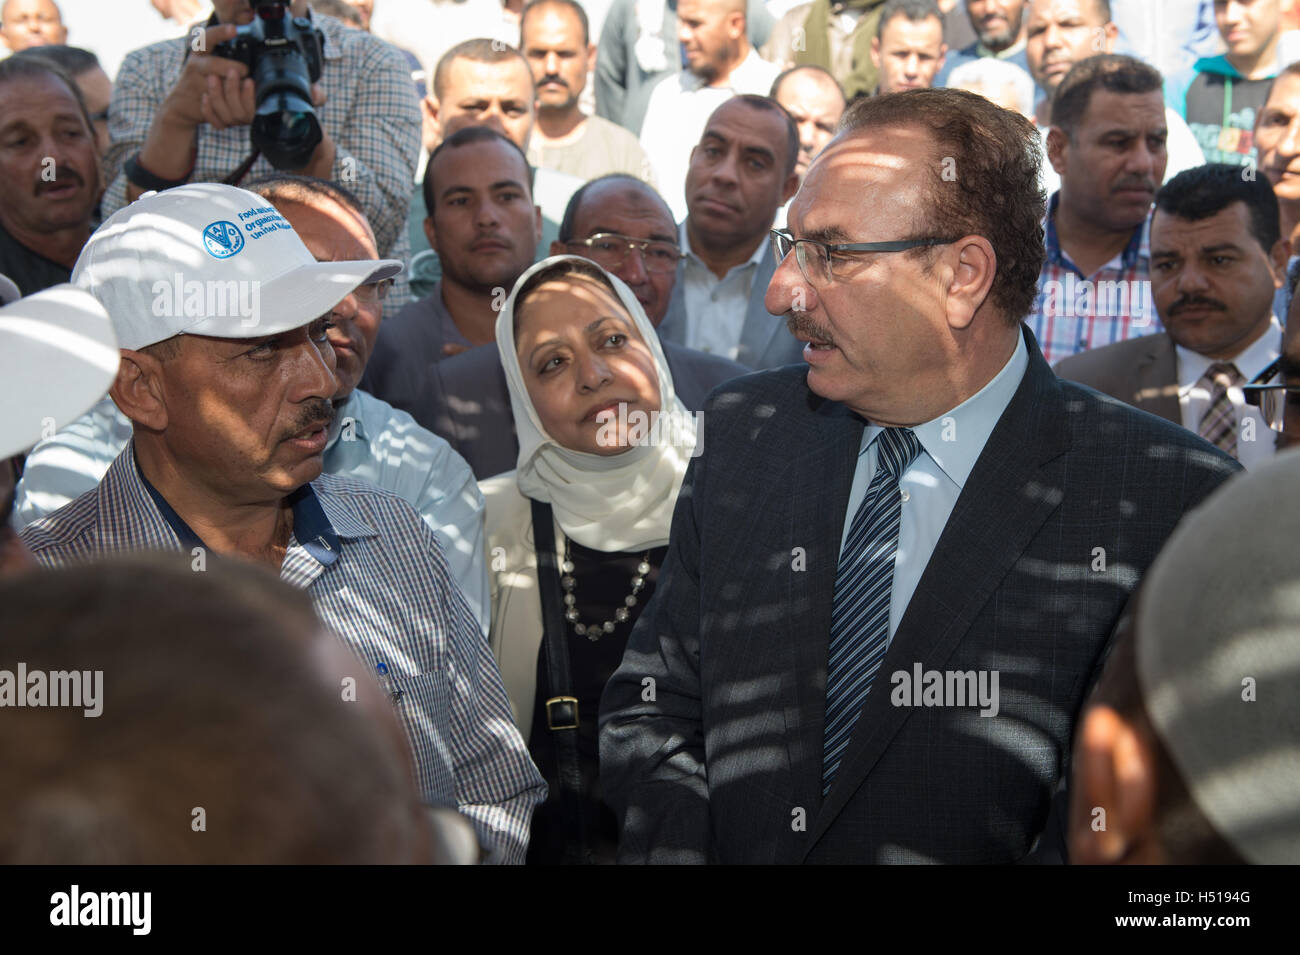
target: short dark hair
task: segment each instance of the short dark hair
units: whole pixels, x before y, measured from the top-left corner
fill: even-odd
[[[433,82],[434,96],[441,102],[445,95],[449,71],[452,63],[459,58],[481,63],[500,63],[515,60],[522,64],[530,83],[534,83],[530,64],[521,52],[516,48],[497,40],[482,38],[476,38],[461,42],[447,51],[439,60],[435,68]]]
[[[422,189],[426,211],[429,218],[433,218],[436,196],[433,173],[436,159],[443,151],[481,142],[503,141],[509,144],[519,156],[527,173],[526,178],[531,201],[534,178],[534,171],[522,149],[510,138],[490,127],[482,126],[471,126],[458,131],[443,141],[431,154],[427,162],[422,183]]]
[[[1218,163],[1204,165],[1185,170],[1161,187],[1155,197],[1155,209],[1186,220],[1199,221],[1211,217],[1236,202],[1244,203],[1249,214],[1250,231],[1267,255],[1281,238],[1279,208],[1275,194],[1265,178],[1243,175],[1243,166]]]
[[[733,102],[740,102],[752,108],[764,111],[776,111],[784,121],[787,134],[787,145],[784,169],[784,174],[788,176],[793,173],[797,163],[800,146],[798,127],[789,112],[771,96],[762,96],[754,94],[739,94],[719,105],[718,109]]]
[[[526,280],[515,296],[514,305],[512,333],[517,335],[521,306],[540,286],[548,282],[571,275],[577,275],[590,279],[609,291],[621,305],[622,300],[609,277],[597,264],[585,258],[578,257],[565,259],[538,270]]]
[[[60,69],[70,77],[75,78],[101,65],[97,57],[91,50],[60,44],[34,47],[12,54],[17,57],[29,57],[48,61]]]
[[[1033,123],[1020,114],[1000,108],[981,96],[958,89],[937,88],[912,90],[861,99],[851,105],[841,120],[837,140],[864,128],[919,127],[928,131],[935,144],[933,156],[922,160],[930,171],[929,208],[920,213],[918,237],[979,235],[989,240],[996,257],[996,273],[988,297],[1010,323],[1017,323],[1032,310],[1045,253],[1042,225],[1046,203],[1039,181],[1042,157],[1040,137]]]
[[[1103,670],[1083,710],[1095,705],[1108,706],[1131,725],[1152,751],[1156,778],[1156,826],[1159,840],[1168,857],[1166,861],[1176,864],[1245,864],[1245,860],[1215,829],[1195,803],[1184,779],[1154,728],[1146,707],[1138,674],[1136,648],[1138,636],[1134,624],[1141,595],[1140,590],[1117,627]]]
[[[336,182],[319,178],[285,173],[272,173],[249,182],[243,187],[274,204],[281,202],[311,205],[316,200],[322,199],[335,202],[352,212],[369,225],[368,216],[359,199],[350,191]]]
[[[887,25],[891,20],[901,16],[914,23],[919,23],[931,18],[937,19],[943,25],[944,15],[935,0],[888,0],[882,9],[876,30],[876,38],[880,40]]]
[[[1118,94],[1143,94],[1163,91],[1163,80],[1159,71],[1134,57],[1116,54],[1102,54],[1081,60],[1072,67],[1058,85],[1051,104],[1051,125],[1061,128],[1072,140],[1090,104],[1093,93],[1099,89]]]
[[[37,56],[24,56],[16,54],[0,61],[0,87],[13,80],[44,77],[52,77],[65,85],[72,95],[86,124],[87,130],[93,133],[94,125],[83,95],[72,77],[51,59]]]
[[[0,748],[5,754],[5,786],[0,787],[0,863],[98,864],[177,863],[368,863],[397,861],[395,847],[412,836],[416,799],[408,751],[339,691],[351,675],[359,695],[369,690],[367,669],[358,659],[352,673],[331,673],[311,659],[326,636],[306,592],[285,584],[264,567],[210,554],[203,572],[192,570],[190,553],[142,553],[57,569],[43,569],[0,580],[0,602],[6,612],[0,666],[11,670],[17,660],[44,671],[102,671],[97,718],[74,706],[7,710],[0,722]],[[190,831],[191,807],[202,807],[217,838]]]
[[[520,38],[519,45],[522,52],[524,26],[529,13],[534,9],[546,6],[558,6],[568,9],[576,15],[581,25],[582,38],[581,43],[584,48],[590,44],[590,32],[588,16],[580,3],[575,0],[529,0],[522,9],[520,16]]]

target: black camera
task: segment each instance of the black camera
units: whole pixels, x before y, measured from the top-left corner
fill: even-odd
[[[323,36],[308,19],[289,16],[285,2],[269,2],[258,5],[253,22],[239,28],[235,38],[218,45],[213,51],[214,55],[245,63],[255,84],[256,114],[251,126],[251,144],[277,169],[297,170],[305,166],[322,139],[322,131],[312,103],[311,85],[321,77]]]

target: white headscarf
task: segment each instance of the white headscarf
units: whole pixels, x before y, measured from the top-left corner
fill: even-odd
[[[654,328],[634,294],[621,280],[603,270],[654,358],[661,400],[661,413],[672,426],[660,428],[661,440],[608,456],[566,449],[546,432],[529,397],[518,358],[514,336],[514,310],[518,292],[533,274],[564,260],[576,260],[600,269],[596,262],[576,256],[552,256],[532,266],[517,281],[496,323],[496,340],[507,379],[519,443],[517,486],[526,497],[550,504],[564,534],[584,546],[606,552],[643,550],[666,544],[674,505],[696,440],[694,420],[675,395],[671,373]]]

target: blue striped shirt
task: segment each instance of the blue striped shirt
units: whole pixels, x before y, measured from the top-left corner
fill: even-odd
[[[295,523],[280,570],[281,579],[308,592],[321,619],[371,672],[384,663],[392,689],[402,691],[394,705],[412,748],[418,786],[426,803],[455,806],[471,820],[492,862],[524,862],[533,807],[545,798],[546,788],[513,721],[499,671],[463,593],[451,577],[438,540],[411,505],[398,496],[359,481],[324,474],[291,496]],[[112,465],[98,486],[59,511],[28,526],[20,536],[39,564],[50,566],[81,562],[124,551],[194,547],[197,539],[172,511],[170,521],[150,492],[136,465],[132,441]]]

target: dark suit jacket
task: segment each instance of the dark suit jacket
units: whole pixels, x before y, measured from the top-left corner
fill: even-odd
[[[803,343],[794,338],[788,331],[785,318],[771,315],[764,306],[766,291],[775,270],[774,256],[769,242],[752,280],[745,319],[736,360],[751,369],[769,368],[792,364],[804,364],[802,359]],[[686,307],[684,293],[683,262],[679,266],[668,310],[658,330],[661,340],[684,344],[686,340]]]
[[[435,363],[428,368],[417,402],[405,409],[420,423],[445,439],[468,463],[479,481],[515,468],[519,451],[506,377],[495,345],[484,345]],[[678,397],[689,411],[701,410],[710,391],[722,382],[746,373],[750,370],[728,359],[692,350],[671,342],[661,342]]]
[[[1166,332],[1126,340],[1066,357],[1054,366],[1058,377],[1083,384],[1177,424],[1183,424],[1178,397],[1179,387],[1175,346]]]
[[[832,863],[904,862],[1003,863],[1024,859],[1045,827],[1050,804],[1067,762],[1074,723],[1103,651],[1133,588],[1183,513],[1240,468],[1235,462],[1192,433],[1053,375],[1027,330],[1030,367],[975,464],[887,651],[826,800],[821,795],[825,686],[833,588],[843,524],[864,422],[842,405],[811,394],[802,367],[749,374],[715,391],[705,408],[710,438],[690,466],[678,501],[657,589],[630,636],[627,650],[602,699],[600,753],[604,796],[621,820],[620,860],[657,862]],[[891,674],[914,666],[937,671],[998,671],[1000,711],[983,718],[977,708],[894,706]]]

